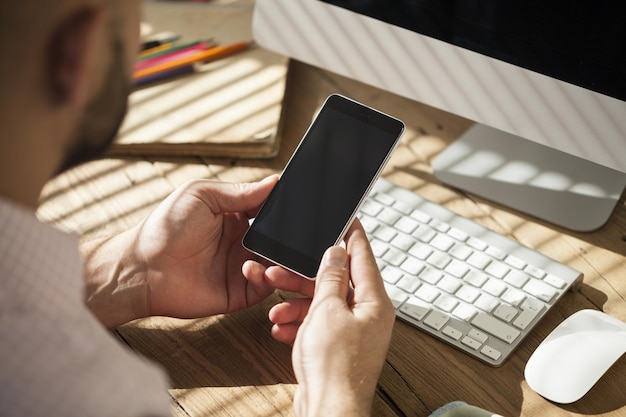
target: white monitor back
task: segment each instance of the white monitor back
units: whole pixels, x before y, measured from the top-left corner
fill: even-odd
[[[478,122],[471,142],[464,144],[462,138],[435,162],[435,173],[444,181],[564,227],[583,231],[596,229],[605,223],[626,185],[626,102],[494,59],[403,28],[316,0],[256,0],[254,23],[254,39],[262,46],[300,61],[311,64]],[[535,156],[545,153],[543,147],[530,148],[520,154],[518,148],[511,154],[507,146],[493,146],[515,136],[564,152],[549,154],[558,160],[537,161]],[[491,166],[489,171],[482,170],[474,163],[479,160]],[[599,178],[580,176],[581,172],[599,172]],[[571,165],[575,167],[561,172],[556,167]],[[563,218],[563,210],[577,212]],[[475,132],[481,128],[491,132],[486,134]]]

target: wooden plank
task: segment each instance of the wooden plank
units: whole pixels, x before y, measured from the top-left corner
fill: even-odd
[[[295,380],[291,367],[290,347],[274,340],[270,335],[271,324],[267,318],[269,307],[280,300],[277,294],[256,306],[230,315],[194,320],[179,320],[156,317],[137,321],[121,327],[117,331],[126,343],[145,356],[156,361],[165,368],[171,379],[172,388],[170,393],[178,406],[190,416],[216,415],[228,415],[265,416],[269,415],[292,416],[292,398],[295,387]]]

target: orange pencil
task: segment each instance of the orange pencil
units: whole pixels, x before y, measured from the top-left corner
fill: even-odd
[[[224,46],[218,46],[178,60],[157,65],[137,71],[133,74],[133,78],[136,79],[154,75],[164,71],[167,71],[200,62],[204,62],[220,58],[229,54],[245,49],[250,44],[247,42],[238,42],[236,43]]]

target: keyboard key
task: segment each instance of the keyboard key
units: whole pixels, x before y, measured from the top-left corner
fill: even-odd
[[[464,285],[456,292],[455,296],[469,304],[473,304],[482,292],[478,289],[468,285]]]
[[[474,304],[478,308],[486,312],[491,312],[499,305],[499,301],[497,298],[485,293],[483,293]]]
[[[433,303],[436,298],[440,295],[440,291],[433,287],[427,284],[423,284],[416,292],[415,295],[419,298],[426,302]]]
[[[423,224],[427,224],[431,221],[431,216],[418,209],[416,209],[411,212],[410,216],[415,219],[419,222]]]
[[[434,304],[435,306],[443,311],[450,313],[460,302],[455,298],[446,294],[441,294],[437,299]]]
[[[533,277],[538,279],[542,279],[546,274],[546,272],[540,268],[536,267],[532,265],[527,265],[525,269],[523,270]]]
[[[502,281],[495,279],[491,278],[483,285],[482,289],[489,294],[498,297],[503,294],[506,289],[506,284]]]
[[[419,276],[423,281],[433,285],[443,278],[444,274],[440,271],[428,266],[427,267],[423,269],[419,275]]]
[[[371,217],[376,217],[383,209],[385,207],[372,199],[366,199],[363,203],[360,209],[360,212],[364,213]]]
[[[546,302],[546,303],[550,303],[557,293],[557,290],[553,287],[546,284],[542,281],[532,279],[523,287],[524,291]]]
[[[395,201],[392,205],[393,208],[399,211],[405,215],[406,216],[410,215],[410,214],[413,210],[411,206],[401,201]],[[405,217],[403,218],[407,218],[409,217]]]
[[[434,251],[426,260],[427,262],[432,265],[439,269],[443,270],[448,264],[451,260],[450,256],[444,253]]]
[[[491,261],[491,258],[484,254],[479,252],[475,252],[468,258],[467,263],[473,266],[478,269],[483,270],[484,270]]]
[[[421,225],[411,234],[421,241],[427,243],[431,241],[437,234],[437,232],[428,226],[424,225]]]
[[[501,261],[503,261],[507,256],[506,252],[503,250],[499,248],[492,246],[488,246],[484,253],[486,253],[491,256]]]
[[[433,310],[428,314],[424,320],[424,324],[436,330],[440,330],[449,320],[449,316],[436,310]]]
[[[391,242],[393,238],[397,235],[397,233],[393,228],[386,226],[382,225],[377,228],[373,235],[377,238],[384,242]]]
[[[487,275],[479,271],[473,270],[472,270],[464,277],[464,281],[478,288],[482,287],[484,284],[488,279]]]
[[[461,230],[457,229],[458,228],[451,227],[447,232],[448,235],[457,240],[461,242],[465,242],[469,237],[469,235]]]
[[[520,329],[526,329],[539,314],[543,311],[544,307],[542,305],[541,308],[535,308],[523,309],[517,318],[516,317],[512,324],[516,327]]]
[[[453,310],[452,315],[465,322],[468,322],[477,314],[478,310],[472,306],[467,304],[461,303]]]
[[[470,329],[467,335],[473,339],[481,343],[485,343],[488,339],[488,335],[475,329]]]
[[[398,308],[402,303],[408,299],[408,295],[400,289],[392,285],[385,283],[385,288],[389,297],[393,304],[394,308]]]
[[[417,258],[422,260],[426,260],[433,252],[433,250],[431,247],[421,243],[422,242],[418,242],[409,250],[409,254]]]
[[[477,350],[483,345],[480,342],[468,336],[465,336],[462,340],[461,342],[465,345],[475,350]]]
[[[411,297],[404,303],[400,309],[400,311],[417,320],[422,320],[427,313],[431,311],[430,304],[424,302],[415,297]]]
[[[444,278],[437,283],[437,287],[442,290],[450,294],[454,294],[462,285],[462,280],[449,276],[444,276]]]
[[[473,252],[473,249],[466,245],[461,243],[456,243],[448,252],[449,254],[455,258],[462,261],[466,261]]]
[[[480,251],[483,251],[487,249],[488,245],[483,241],[478,238],[472,236],[467,240],[468,245]]]
[[[408,236],[404,234],[397,234],[390,243],[393,246],[404,252],[406,252],[415,244],[415,240],[409,236]]]
[[[514,288],[508,288],[505,292],[501,297],[503,301],[513,306],[518,307],[526,298],[526,294],[523,292]]]
[[[523,310],[535,310],[542,311],[545,307],[544,303],[535,298],[529,297],[523,302],[520,308]]]
[[[395,199],[392,197],[386,194],[382,193],[377,193],[373,195],[373,199],[377,202],[378,202],[385,206],[391,206],[395,203]]]
[[[471,324],[488,333],[509,344],[513,343],[521,333],[513,327],[485,313],[479,313],[471,320]]]
[[[376,261],[377,266],[379,270],[382,270],[387,264],[381,259],[377,258]]]
[[[492,262],[485,268],[485,272],[497,278],[502,279],[510,270],[510,269],[506,264],[499,262]]]
[[[366,233],[370,235],[373,234],[378,227],[379,225],[378,221],[371,217],[365,216],[361,216],[363,217],[359,217]]]
[[[560,278],[555,276],[556,275],[549,274],[542,280],[545,282],[554,287],[558,289],[562,289],[566,287],[566,282]]]
[[[516,270],[513,270],[508,273],[504,279],[504,281],[513,286],[517,288],[522,288],[524,285],[530,278],[527,274]]]
[[[467,274],[470,270],[469,266],[465,263],[457,260],[453,260],[446,266],[445,270],[447,273],[457,278],[461,278]]]
[[[449,229],[450,231],[450,226],[446,223],[442,221],[436,219],[432,219],[429,223],[430,226],[434,229],[440,231],[438,232],[446,233]]]
[[[400,280],[403,276],[403,273],[398,269],[394,267],[390,266],[386,266],[381,270],[381,275],[384,281],[390,284],[394,284]]]
[[[419,223],[413,219],[409,217],[401,217],[394,225],[394,227],[399,230],[407,234],[411,234],[414,231],[419,227]]]
[[[493,360],[496,361],[502,356],[502,353],[496,349],[490,346],[486,345],[481,349],[481,353]]]
[[[462,332],[459,330],[451,326],[446,326],[442,329],[442,333],[447,336],[455,340],[459,340],[462,336]]]
[[[418,289],[421,284],[419,280],[415,277],[410,275],[403,275],[402,279],[397,282],[396,286],[401,289],[410,294],[414,293]]]
[[[447,252],[455,243],[454,240],[446,235],[442,234],[439,234],[436,236],[430,241],[430,245],[437,249],[438,249],[443,252]]]
[[[505,260],[506,263],[514,268],[521,270],[522,270],[526,267],[527,263],[515,256],[511,255],[509,255]]]
[[[402,214],[395,211],[390,209],[385,209],[387,210],[382,210],[376,217],[378,220],[388,225],[393,225],[401,218]]]
[[[404,262],[407,257],[404,252],[392,247],[390,247],[382,257],[385,261],[394,266],[399,266]]]
[[[494,315],[499,318],[506,322],[511,322],[516,315],[518,314],[518,310],[512,306],[506,304],[502,304],[496,308],[494,312]]]
[[[370,242],[371,247],[373,251],[374,256],[378,258],[381,258],[388,249],[389,247],[387,244],[377,239],[371,239]]]
[[[401,269],[406,272],[413,276],[417,276],[424,268],[425,266],[423,262],[415,258],[409,257],[400,265]]]

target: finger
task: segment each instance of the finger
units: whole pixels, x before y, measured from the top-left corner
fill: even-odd
[[[292,323],[288,324],[277,324],[272,327],[271,332],[272,336],[277,340],[283,343],[289,344],[293,344],[297,336],[300,325],[296,323]]]
[[[213,213],[244,212],[250,217],[256,213],[275,185],[278,180],[278,175],[272,175],[257,183],[231,183],[203,180],[196,180],[190,183],[184,192],[190,193],[200,199],[210,208]]]
[[[247,293],[252,297],[256,296],[262,298],[273,291],[273,288],[270,283],[265,280],[264,275],[265,267],[261,264],[251,260],[249,260],[244,262],[241,270],[243,275],[250,285],[247,286]]]
[[[244,276],[247,280],[252,282],[256,284],[260,282],[265,280],[264,275],[267,268],[262,264],[254,260],[246,260],[242,266],[242,272]]]
[[[270,321],[275,324],[300,323],[303,321],[307,314],[312,300],[308,298],[297,298],[288,300],[287,300],[272,307],[268,314]]]
[[[355,302],[362,302],[368,299],[373,299],[386,300],[388,297],[374,256],[368,239],[360,221],[356,219],[346,235],[345,241],[347,249],[350,255],[350,262],[351,278],[355,293],[354,298]]]
[[[333,246],[326,250],[319,268],[316,280],[314,303],[318,300],[322,300],[328,297],[339,297],[346,301],[349,291],[348,255],[345,249],[339,246]]]
[[[308,297],[313,297],[315,289],[315,282],[304,278],[279,266],[268,267],[265,273],[265,278],[269,284],[276,288],[292,292],[296,292]]]

